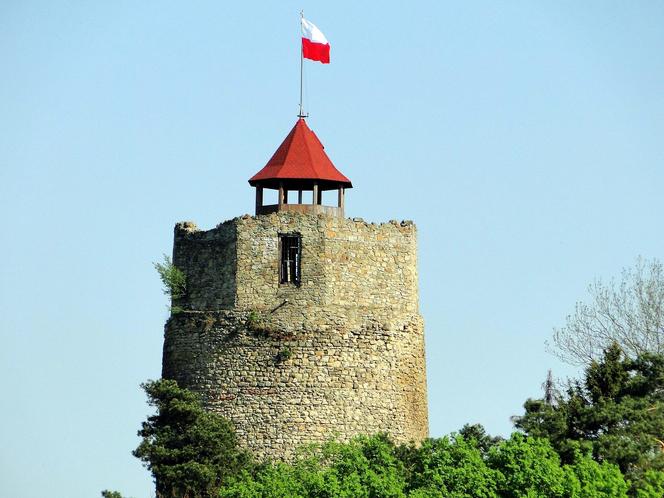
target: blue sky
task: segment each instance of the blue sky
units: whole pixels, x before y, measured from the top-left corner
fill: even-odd
[[[148,411],[139,383],[159,376],[166,301],[152,263],[171,250],[173,223],[192,219],[205,228],[253,210],[254,196],[246,180],[264,165],[296,120],[299,88],[299,9],[322,30],[332,44],[332,64],[307,63],[305,92],[310,126],[318,133],[334,163],[356,186],[347,195],[347,215],[373,221],[412,219],[418,224],[421,308],[426,324],[431,435],[440,436],[471,422],[482,422],[491,433],[506,435],[525,398],[538,395],[548,367],[559,377],[576,374],[545,351],[545,342],[596,277],[611,278],[640,255],[662,259],[664,196],[664,4],[657,2],[307,2],[46,2],[5,0],[0,6],[0,209],[3,214],[0,267],[0,369],[4,408],[0,415],[0,496],[89,498],[107,487],[137,498],[152,496],[151,477],[129,453],[138,443],[136,432]]]

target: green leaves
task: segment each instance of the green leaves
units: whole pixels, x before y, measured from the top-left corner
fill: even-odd
[[[418,492],[418,496],[425,492],[422,496],[456,496],[491,497],[496,496],[496,482],[498,474],[488,467],[482,455],[482,451],[478,446],[478,439],[466,439],[461,435],[454,437],[445,437],[437,439],[430,439],[422,443],[420,447],[411,446],[403,447],[399,450],[401,457],[406,466],[408,479],[408,490],[412,493]]]
[[[664,472],[660,472],[649,470],[643,476],[640,480],[638,488],[635,495],[636,498],[661,498],[664,494]]]
[[[548,404],[541,400],[529,400],[524,404],[525,415],[515,418],[515,425],[529,435],[548,438],[564,463],[572,463],[579,451],[591,450],[594,460],[616,464],[633,483],[631,494],[635,496],[644,473],[651,469],[660,469],[664,467],[664,454],[658,441],[664,433],[664,359],[662,355],[644,354],[632,359],[626,357],[616,343],[606,350],[602,359],[593,363],[586,369],[583,381],[569,385],[566,395],[560,397],[555,405]]]
[[[123,498],[123,497],[120,492],[107,490],[102,490],[101,493],[102,498]]]
[[[247,472],[236,478],[221,490],[220,497],[225,498],[250,498],[254,497],[273,498],[289,497],[340,498],[360,498],[365,497],[406,498],[403,466],[395,454],[395,446],[384,436],[379,435],[372,437],[359,437],[348,443],[331,442],[318,446],[313,445],[305,449],[296,461],[290,465],[280,463],[264,465],[253,474]]]
[[[148,397],[148,403],[158,411],[145,421],[138,433],[142,441],[133,453],[152,473],[155,480],[158,496],[175,496],[204,497],[213,496],[226,479],[240,472],[251,463],[247,452],[238,450],[234,431],[229,422],[216,414],[205,411],[194,393],[178,387],[175,381],[163,380],[149,381],[142,385]]]
[[[292,464],[265,464],[252,473],[246,472],[233,478],[220,492],[221,498],[280,498],[284,497],[345,498],[524,498],[625,498],[628,486],[618,468],[610,464],[599,464],[589,456],[577,452],[571,465],[560,465],[560,459],[548,441],[514,434],[508,441],[494,441],[485,452],[481,449],[477,438],[457,435],[424,441],[420,446],[413,445],[395,446],[384,436],[358,437],[347,443],[332,442],[321,446],[313,446]],[[483,429],[475,427],[471,432],[480,433],[485,436]],[[653,487],[660,483],[653,481]]]
[[[164,293],[172,298],[172,300],[176,300],[185,296],[186,290],[186,277],[184,273],[172,263],[171,259],[167,255],[163,254],[163,263],[154,262],[153,265],[157,271],[164,286]]]
[[[490,466],[499,472],[498,484],[499,496],[507,498],[514,498],[526,496],[550,497],[565,497],[565,486],[566,474],[560,463],[560,459],[547,440],[542,439],[526,438],[516,432],[511,439],[491,449],[488,460]]]

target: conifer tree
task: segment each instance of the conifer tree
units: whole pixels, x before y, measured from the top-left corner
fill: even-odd
[[[525,414],[514,419],[516,427],[531,436],[548,438],[565,463],[571,463],[577,452],[590,451],[597,461],[615,463],[632,480],[636,490],[648,470],[664,470],[664,394],[664,355],[642,354],[633,359],[627,358],[619,345],[615,343],[606,349],[601,361],[594,361],[586,368],[583,380],[571,382],[565,394],[553,405],[545,399],[530,399],[524,404]]]
[[[228,477],[241,471],[250,464],[249,454],[238,449],[234,430],[228,421],[216,414],[205,411],[194,393],[179,387],[174,380],[161,380],[145,382],[142,386],[148,397],[149,404],[157,409],[157,413],[147,418],[138,434],[143,440],[133,453],[153,474],[158,498],[167,497],[204,498],[216,496],[218,489]]]

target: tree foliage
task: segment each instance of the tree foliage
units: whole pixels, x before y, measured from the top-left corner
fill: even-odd
[[[577,302],[574,312],[566,318],[565,327],[554,329],[553,344],[549,346],[553,353],[566,362],[578,365],[587,365],[601,357],[603,351],[616,341],[630,358],[647,353],[664,354],[664,266],[657,259],[647,260],[639,258],[634,267],[624,269],[619,281],[612,280],[607,284],[597,279],[588,289],[590,302]]]
[[[525,414],[515,418],[515,425],[530,436],[548,439],[565,464],[573,462],[579,453],[590,452],[596,461],[616,464],[633,481],[633,494],[645,481],[645,475],[649,470],[656,471],[664,468],[664,355],[642,354],[633,359],[626,357],[618,344],[614,344],[605,350],[603,358],[586,368],[583,380],[572,382],[563,395],[558,396],[553,404],[543,399],[529,400],[524,404]]]
[[[561,459],[550,440],[516,433],[508,440],[489,436],[481,425],[465,425],[459,434],[424,441],[419,445],[396,445],[385,435],[359,436],[346,443],[332,442],[301,448],[292,463],[270,462],[255,466],[245,452],[238,450],[232,428],[226,420],[203,409],[196,395],[179,387],[173,380],[148,381],[143,386],[156,413],[148,418],[139,433],[143,440],[134,453],[152,473],[156,483],[157,497],[286,498],[552,498],[627,498],[628,485],[618,466],[606,461],[598,462],[577,443],[566,459]],[[614,354],[612,364],[599,364],[588,374],[588,398],[604,399],[605,395],[620,396],[622,392],[614,387],[614,382],[633,383],[634,392],[649,392],[657,382],[633,375],[626,377],[618,371]],[[641,474],[636,498],[660,498],[664,484],[663,473],[650,467]],[[652,365],[641,370],[659,372],[658,367]],[[108,497],[120,496],[112,492],[105,492]]]
[[[660,472],[652,470],[648,470],[642,477],[640,481],[640,485],[636,491],[635,496],[637,498],[660,498],[664,496],[664,472]]]
[[[570,464],[562,465],[558,455],[546,439],[530,438],[515,432],[510,439],[491,448],[488,460],[490,466],[498,472],[498,495],[502,498],[536,497],[541,498],[618,498],[627,496],[628,485],[617,466],[607,463],[598,464],[589,456],[576,451]]]
[[[154,262],[153,265],[157,271],[164,286],[164,293],[169,296],[172,300],[176,300],[184,296],[186,292],[186,276],[181,270],[172,263],[171,258],[164,254],[163,257],[163,263]]]
[[[459,433],[465,440],[474,442],[474,443],[481,452],[483,456],[487,455],[490,448],[503,441],[503,438],[499,436],[493,436],[489,435],[481,424],[465,424],[459,431]]]
[[[331,443],[311,448],[291,464],[277,463],[267,464],[233,478],[220,491],[221,498],[384,498],[507,498],[511,497],[610,498],[626,498],[627,484],[617,466],[607,463],[599,464],[587,455],[577,454],[569,465],[563,465],[548,441],[515,434],[507,441],[494,440],[485,453],[479,447],[477,438],[458,435],[428,440],[419,446],[413,445],[394,446],[385,436],[359,437],[348,443]]]
[[[158,497],[212,497],[224,481],[250,464],[250,459],[246,452],[238,450],[234,430],[228,421],[217,415],[204,410],[195,394],[179,387],[174,380],[162,380],[145,382],[142,386],[148,397],[149,404],[156,408],[157,413],[148,417],[138,434],[143,440],[133,453],[151,471],[154,478]]]
[[[120,492],[108,490],[104,490],[102,491],[101,492],[102,498],[123,498],[122,494]]]
[[[246,472],[223,488],[220,494],[221,498],[251,498],[255,497],[274,498],[305,498],[309,497],[326,498],[352,498],[375,497],[405,498],[403,465],[395,455],[394,446],[386,437],[381,435],[372,437],[359,437],[348,443],[330,442],[323,445],[311,445],[303,450],[293,464],[275,463],[264,464],[254,473]]]
[[[451,498],[471,497],[484,498],[496,496],[496,492],[498,473],[487,465],[479,444],[486,441],[483,437],[466,439],[461,435],[426,440],[420,447],[411,445],[400,448],[399,453],[407,471],[407,489],[409,496]],[[465,427],[469,433],[468,427],[473,427],[473,432],[486,436],[482,427],[476,425]]]

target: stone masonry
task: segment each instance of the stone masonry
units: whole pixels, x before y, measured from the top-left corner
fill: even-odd
[[[282,212],[255,217],[245,216],[225,222],[210,231],[201,231],[191,222],[176,224],[173,263],[187,275],[187,295],[173,304],[183,309],[166,323],[163,359],[163,377],[176,379],[180,385],[200,393],[207,408],[228,418],[234,423],[240,442],[260,457],[288,458],[299,445],[336,438],[346,440],[354,435],[387,432],[398,442],[417,441],[427,438],[428,430],[423,324],[418,308],[416,228],[411,222],[376,224],[330,216]],[[279,234],[300,234],[302,242],[301,285],[279,283]]]

